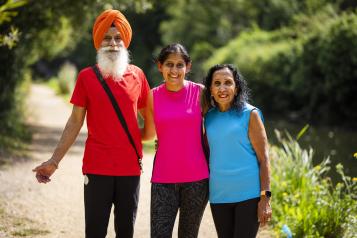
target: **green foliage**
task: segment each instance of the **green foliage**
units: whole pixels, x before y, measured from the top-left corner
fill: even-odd
[[[357,65],[357,14],[351,13],[350,14],[344,13],[328,25],[322,31],[318,31],[307,39],[303,47],[303,53],[301,57],[301,73],[304,78],[313,80],[313,84],[306,80],[300,80],[300,84],[298,89],[304,89],[303,96],[308,96],[305,94],[310,94],[310,114],[314,113],[317,117],[329,120],[335,122],[342,120],[357,121],[357,113],[350,108],[357,108],[357,97],[356,93],[357,87],[357,73],[356,69]],[[335,112],[333,113],[326,113],[327,112]]]
[[[277,29],[283,26],[289,26],[293,21],[295,15],[306,10],[305,2],[292,0],[230,0],[218,1],[210,0],[206,1],[180,0],[171,1],[166,13],[170,16],[169,20],[162,22],[160,28],[164,44],[175,42],[179,42],[186,46],[192,56],[193,62],[193,71],[196,75],[196,80],[201,78],[205,74],[201,65],[212,52],[212,49],[226,45],[228,41],[245,31],[255,26],[265,30],[272,30]]]
[[[4,3],[0,5],[0,26],[6,23],[11,22],[12,18],[16,17],[17,13],[18,15],[17,8],[18,8],[26,4],[28,2],[25,0],[8,0]],[[11,49],[15,46],[19,39],[19,32],[17,28],[16,28],[12,25],[10,25],[10,27],[8,31],[8,33],[1,33],[0,36],[0,47],[2,46],[6,46],[10,49]]]
[[[273,220],[275,230],[279,233],[283,225],[287,224],[293,233],[293,237],[350,237],[357,232],[357,184],[351,180],[351,178],[344,175],[342,165],[337,165],[337,171],[341,174],[343,183],[339,183],[335,186],[329,177],[325,177],[326,172],[330,169],[329,164],[329,158],[327,158],[320,164],[314,167],[312,164],[313,149],[306,150],[302,149],[299,144],[288,135],[284,139],[279,132],[275,132],[281,145],[280,147],[275,146],[271,148],[272,168],[272,191],[274,191],[273,209],[274,213]]]
[[[210,0],[204,2],[200,1],[186,0],[174,0],[167,8],[167,15],[171,18],[161,23],[160,28],[164,45],[175,42],[179,42],[183,44],[192,56],[193,64],[192,72],[197,76],[193,81],[198,81],[204,74],[200,66],[201,63],[210,52],[205,52],[202,50],[206,48],[210,49],[224,45],[230,39],[242,30],[250,25],[250,20],[256,11],[244,11],[243,8],[250,4],[249,1],[233,0],[218,1]]]
[[[293,101],[295,107],[299,105],[294,99],[294,94],[291,93],[292,89],[291,82],[294,78],[294,73],[298,64],[298,57],[301,51],[301,47],[295,39],[293,33],[286,29],[278,31],[272,32],[263,31],[258,28],[253,30],[244,32],[238,37],[227,44],[227,46],[218,50],[205,62],[204,66],[206,70],[213,65],[219,63],[231,63],[237,65],[243,74],[248,80],[250,86],[253,91],[254,99],[254,103],[264,108],[265,111],[274,112],[293,108],[290,102]],[[254,93],[259,91],[259,94]]]
[[[77,71],[76,67],[72,64],[68,62],[67,62],[61,66],[58,76],[59,93],[62,94],[68,94],[73,91],[74,86],[77,75]]]
[[[309,124],[306,124],[300,131],[296,137],[297,142],[307,131],[310,126]]]
[[[0,127],[0,166],[8,163],[7,159],[9,155],[17,157],[23,156],[25,154],[25,150],[31,138],[31,134],[25,124],[26,109],[23,102],[26,97],[28,93],[31,80],[31,76],[28,70],[25,74],[25,79],[16,90],[13,104],[15,105],[5,114],[1,114]]]
[[[310,17],[306,15],[301,15],[294,17],[294,26],[273,31],[264,31],[257,28],[243,32],[237,37],[229,42],[226,46],[214,51],[211,57],[206,60],[203,66],[205,70],[217,63],[232,63],[238,66],[248,81],[253,93],[255,103],[271,113],[295,112],[298,116],[302,116],[314,122],[318,120],[330,123],[345,122],[353,122],[357,120],[357,112],[350,108],[357,108],[357,81],[357,40],[357,13],[343,13],[339,16],[332,6],[328,5],[317,14]]]
[[[11,27],[9,33],[5,35],[0,35],[0,46],[6,46],[10,49],[11,49],[15,46],[19,39],[20,33],[17,28],[13,27]]]
[[[18,12],[17,13],[16,8],[18,8],[26,4],[28,2],[25,0],[7,0],[6,2],[1,5],[0,6],[0,24],[4,23],[5,22],[10,22],[12,18],[16,16]]]
[[[53,1],[41,0],[28,0],[26,7],[15,8],[23,4],[25,1],[8,0],[5,5],[1,0],[0,11],[0,28],[1,32],[10,33],[0,37],[5,46],[0,45],[0,129],[1,135],[10,136],[18,132],[14,131],[19,126],[12,126],[13,119],[17,117],[17,113],[22,114],[22,112],[16,109],[16,91],[15,91],[27,74],[31,75],[30,66],[40,60],[50,60],[56,57],[65,55],[74,48],[84,35],[90,35],[90,30],[95,18],[104,8],[111,7],[119,9],[126,9],[131,8],[135,11],[142,11],[150,8],[150,1],[142,0],[131,1],[131,0],[116,1],[112,0],[106,2],[89,0],[78,1],[60,0]],[[6,142],[0,141],[1,146]],[[17,45],[13,44],[17,39]],[[11,18],[11,22],[7,21]]]

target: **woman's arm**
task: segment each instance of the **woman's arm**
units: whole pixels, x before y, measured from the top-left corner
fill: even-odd
[[[270,165],[269,156],[268,143],[265,128],[257,110],[253,110],[251,113],[249,125],[249,137],[255,151],[257,155],[259,161],[260,175],[260,186],[261,191],[267,190],[270,191]],[[269,198],[265,196],[261,196],[261,198],[258,207],[258,219],[263,227],[266,223],[266,222],[270,220],[272,212],[270,205]]]
[[[141,136],[142,140],[149,140],[154,138],[156,134],[155,126],[153,116],[153,97],[152,90],[149,91],[147,102],[148,102],[146,107],[142,109],[139,110],[139,112],[143,118],[144,120],[144,128],[141,128]]]

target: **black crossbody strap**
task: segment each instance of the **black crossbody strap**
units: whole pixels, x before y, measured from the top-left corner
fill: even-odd
[[[92,68],[94,71],[103,88],[106,92],[116,113],[119,120],[123,128],[126,133],[130,143],[134,149],[138,159],[138,163],[141,171],[143,172],[142,162],[142,158],[140,156],[136,147],[133,139],[130,133],[126,122],[120,109],[118,104],[111,91],[109,87],[103,78],[101,73],[96,65],[92,66]]]

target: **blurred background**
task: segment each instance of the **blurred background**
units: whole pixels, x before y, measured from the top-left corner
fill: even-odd
[[[96,52],[93,46],[91,32],[94,19],[103,9],[112,8],[121,10],[127,17],[133,29],[133,39],[129,48],[131,54],[132,62],[143,69],[152,87],[159,85],[162,79],[153,60],[162,46],[174,42],[180,42],[188,49],[193,61],[193,70],[188,79],[201,83],[209,66],[219,63],[231,63],[236,65],[246,79],[251,90],[251,103],[263,110],[270,142],[275,143],[274,129],[286,130],[294,136],[305,126],[309,125],[308,131],[299,139],[304,148],[311,146],[315,148],[313,161],[320,162],[325,156],[330,156],[333,163],[343,162],[347,174],[357,175],[356,159],[352,158],[357,149],[357,26],[356,1],[352,0],[174,0],[167,1],[149,0],[129,0],[113,1],[87,0],[79,1],[59,0],[55,1],[37,0],[0,0],[0,135],[1,152],[6,147],[18,146],[17,140],[22,137],[26,140],[26,130],[21,124],[22,106],[21,101],[26,93],[26,85],[33,81],[47,82],[63,94],[70,94],[79,70],[95,63]]]
[[[121,10],[128,19],[133,30],[133,37],[130,48],[132,63],[142,68],[146,74],[151,87],[159,85],[162,79],[153,60],[163,46],[176,42],[182,43],[187,49],[193,61],[193,68],[188,80],[202,82],[208,68],[219,63],[230,63],[237,66],[247,81],[252,93],[250,103],[263,110],[269,141],[272,145],[273,189],[275,196],[273,228],[277,233],[288,224],[296,237],[355,237],[357,226],[357,66],[357,0],[172,0],[168,1],[150,0],[83,0],[79,1],[65,0],[0,0],[0,165],[4,162],[1,158],[21,156],[27,143],[31,142],[31,133],[25,123],[26,113],[25,101],[32,83],[41,83],[53,88],[68,101],[78,73],[82,68],[95,64],[96,55],[91,33],[95,17],[105,9],[112,8]],[[152,148],[152,143],[146,146]]]

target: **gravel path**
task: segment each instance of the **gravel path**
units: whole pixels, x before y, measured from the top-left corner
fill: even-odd
[[[31,160],[17,163],[11,167],[0,170],[0,198],[4,203],[6,212],[15,216],[31,218],[41,229],[51,231],[46,235],[41,235],[37,237],[53,238],[57,237],[76,238],[84,237],[83,177],[81,171],[81,163],[86,133],[85,129],[82,130],[76,142],[71,148],[53,176],[52,181],[48,184],[38,184],[31,170],[38,164],[50,157],[57,142],[67,119],[71,111],[71,105],[65,103],[63,99],[58,97],[48,87],[34,84],[27,102],[30,111],[28,122],[34,131],[32,144],[30,150]],[[139,238],[149,237],[150,176],[153,156],[147,153],[144,157],[144,173],[141,180],[140,200],[134,236]],[[210,210],[206,209],[199,234],[200,238],[212,238],[216,236]],[[111,216],[107,237],[111,238],[115,237],[113,226],[113,216]],[[258,237],[268,237],[267,232],[263,230]],[[173,237],[177,237],[176,231]]]

